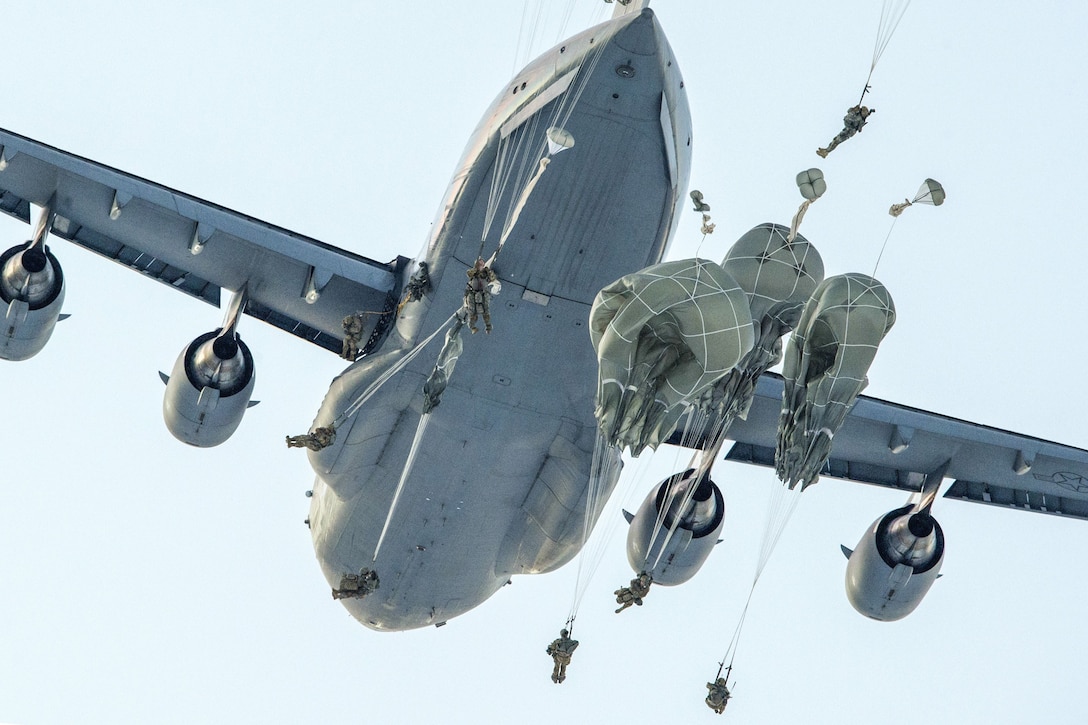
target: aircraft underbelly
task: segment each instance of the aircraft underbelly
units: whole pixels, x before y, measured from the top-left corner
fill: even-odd
[[[593,412],[595,358],[585,330],[585,305],[560,301],[545,307],[522,301],[496,309],[495,321],[502,320],[491,335],[470,335],[450,385],[421,430],[422,371],[409,369],[390,379],[338,433],[338,445],[328,451],[329,466],[318,468],[319,480],[310,517],[318,556],[333,587],[342,576],[368,567],[380,572],[381,588],[365,599],[344,602],[360,620],[374,628],[400,629],[443,621],[481,603],[514,574],[551,570],[571,559],[579,550],[596,425]],[[371,376],[358,373],[362,366],[346,372],[334,387],[354,378],[365,382],[343,387],[338,408],[350,403]],[[403,489],[392,514],[393,496],[404,474]],[[435,352],[419,356],[430,366],[440,342],[434,341]],[[411,468],[405,468],[413,444],[417,450]]]
[[[599,288],[660,258],[670,233],[678,193],[676,178],[686,183],[686,160],[677,168],[674,134],[690,139],[685,104],[678,129],[661,120],[669,107],[664,88],[669,73],[679,84],[667,47],[635,57],[630,50],[665,42],[651,13],[642,15],[606,47],[568,116],[553,101],[504,137],[496,131],[505,118],[493,119],[470,144],[424,257],[434,284],[422,301],[407,304],[390,338],[402,346],[359,360],[334,381],[314,424],[338,426],[335,444],[309,456],[318,475],[310,517],[316,555],[331,586],[366,567],[380,575],[380,588],[364,598],[341,600],[354,616],[372,629],[397,630],[441,623],[483,602],[514,574],[546,572],[567,562],[580,551],[595,436],[596,360],[587,329],[590,305]],[[504,287],[491,301],[492,334],[462,332],[464,349],[438,407],[423,417],[421,390],[442,345],[441,335],[352,412],[357,400],[414,345],[443,325],[462,304],[467,269],[478,256],[489,257],[506,238],[492,265]],[[500,184],[513,151],[541,148],[547,126],[559,123],[577,140],[574,148],[553,157],[530,194],[516,184]],[[515,225],[503,227],[518,202],[522,205]],[[604,502],[616,482],[601,481]]]

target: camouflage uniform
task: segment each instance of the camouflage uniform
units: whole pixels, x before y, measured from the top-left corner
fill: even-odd
[[[343,319],[342,324],[344,330],[345,336],[342,342],[342,346],[341,357],[350,361],[355,361],[359,353],[359,349],[358,345],[364,328],[364,318],[363,313],[357,313],[347,316]]]
[[[358,598],[363,598],[379,588],[379,580],[376,573],[368,568],[362,568],[358,575],[344,575],[341,580],[339,588],[331,590],[333,599]]]
[[[862,130],[867,121],[868,115],[875,113],[875,109],[870,109],[864,106],[858,105],[849,109],[844,119],[844,129],[837,135],[836,135],[828,147],[818,149],[817,153],[822,157],[826,158],[828,154],[840,144]]]
[[[727,686],[724,678],[718,677],[714,683],[705,683],[709,692],[705,699],[706,704],[718,714],[722,714],[731,695]]]
[[[555,639],[546,649],[546,653],[552,657],[554,662],[553,672],[551,678],[554,683],[559,684],[565,680],[566,667],[570,664],[573,652],[578,646],[579,642],[570,638],[568,629],[563,629],[559,638]]]
[[[333,443],[335,439],[335,429],[331,426],[327,427],[316,427],[311,434],[292,436],[286,436],[286,443],[289,448],[294,447],[299,448],[304,447],[314,451],[319,451],[327,447]]]
[[[641,606],[643,602],[643,598],[648,594],[652,580],[651,576],[645,572],[641,572],[635,579],[632,579],[629,587],[624,587],[615,591],[616,600],[621,606],[615,610],[618,614],[633,605]]]
[[[491,268],[487,267],[482,259],[478,258],[473,267],[467,271],[468,281],[464,294],[464,305],[469,317],[468,321],[472,333],[477,333],[476,322],[478,317],[482,317],[485,325],[485,331],[489,334],[492,330],[489,305],[492,294],[496,294],[501,287],[496,274]]]

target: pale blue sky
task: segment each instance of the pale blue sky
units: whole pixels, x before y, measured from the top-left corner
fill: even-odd
[[[340,360],[250,319],[240,329],[257,359],[259,405],[225,446],[202,452],[175,443],[162,425],[159,377],[193,336],[218,326],[221,313],[58,241],[72,315],[39,358],[0,366],[0,552],[0,723],[374,722],[584,722],[634,718],[650,722],[713,721],[702,700],[749,590],[772,473],[721,463],[714,474],[728,501],[725,541],[692,583],[652,592],[644,608],[614,616],[611,591],[631,578],[618,531],[583,603],[576,634],[582,643],[563,687],[552,686],[544,648],[564,622],[573,592],[575,567],[515,583],[446,628],[391,635],[366,631],[330,598],[303,524],[312,474],[303,454],[283,448],[282,436],[306,430]],[[695,136],[692,186],[704,190],[718,228],[700,253],[718,259],[740,234],[762,221],[787,222],[800,201],[793,176],[810,165],[824,168],[830,191],[807,214],[802,231],[821,250],[828,272],[870,271],[891,222],[886,209],[931,176],[945,183],[947,204],[907,210],[897,225],[877,274],[895,297],[899,317],[870,374],[870,395],[1075,445],[1088,446],[1083,385],[1081,197],[1083,193],[1087,5],[914,2],[873,76],[873,123],[824,162],[813,151],[837,132],[869,69],[881,3],[870,1],[736,3],[654,0],[690,91]],[[209,2],[165,9],[131,1],[96,4],[45,0],[5,7],[0,126],[382,261],[419,250],[468,134],[515,68],[522,4],[506,0],[447,3],[341,3]],[[894,717],[940,723],[1082,723],[1083,553],[1088,551],[1088,523],[942,500],[935,511],[949,541],[943,577],[913,616],[893,625],[865,621],[844,599],[842,543],[852,546],[873,519],[903,502],[900,494],[826,479],[806,493],[755,594],[737,664],[735,698],[724,716],[731,723],[867,723]],[[662,450],[627,503],[634,508],[652,485],[687,461]],[[671,257],[692,256],[699,241],[697,216],[686,211]],[[542,8],[548,26],[534,50],[550,46],[568,3],[555,1]],[[610,7],[597,0],[578,0],[567,35]],[[0,219],[5,247],[26,238],[26,227]]]

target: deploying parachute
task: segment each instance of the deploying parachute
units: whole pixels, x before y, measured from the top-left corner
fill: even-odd
[[[821,170],[817,168],[811,168],[798,174],[795,181],[804,200],[792,220],[787,241],[792,242],[797,235],[800,224],[809,207],[826,192],[827,185]]]
[[[918,203],[936,206],[940,206],[945,200],[945,192],[942,185],[938,182],[928,177],[920,187],[916,195],[913,199],[906,199],[903,203],[893,204],[889,210],[889,214],[894,217],[898,217],[906,208],[914,204]]]
[[[827,189],[827,185],[821,170],[817,168],[812,168],[798,173],[796,180],[799,190],[803,197],[808,201],[814,201],[823,195]]]
[[[783,374],[785,385],[775,458],[777,475],[792,489],[800,482],[803,489],[817,481],[819,472],[830,455],[832,440],[857,397],[867,385],[867,372],[876,354],[878,346],[895,321],[894,303],[886,288],[874,278],[859,272],[829,278],[819,285],[808,304],[786,350]]]
[[[824,271],[822,259],[815,247],[800,235],[788,242],[788,230],[782,225],[764,223],[744,234],[727,253],[722,266],[738,283],[748,296],[755,341],[753,347],[735,367],[715,384],[703,402],[703,409],[716,411],[720,421],[718,434],[722,436],[735,416],[744,418],[751,403],[756,381],[761,374],[782,359],[782,337],[797,325],[806,302],[823,279]]]
[[[658,264],[621,278],[598,293],[590,314],[590,335],[599,360],[599,372],[596,415],[600,431],[611,446],[628,447],[635,457],[647,446],[655,449],[675,428],[683,412],[751,350],[755,338],[747,294],[721,266],[709,260],[689,259]]]

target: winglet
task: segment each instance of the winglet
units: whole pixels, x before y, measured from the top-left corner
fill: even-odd
[[[262,401],[256,400],[250,400],[247,405],[247,409],[251,408],[259,404]]]
[[[168,375],[161,371],[158,372],[159,376],[162,381],[164,385],[168,385],[170,377]]]
[[[629,524],[633,521],[634,515],[623,508],[622,513],[628,524]]]
[[[849,560],[853,552],[853,550],[843,545],[840,545],[840,548],[845,557]]]

